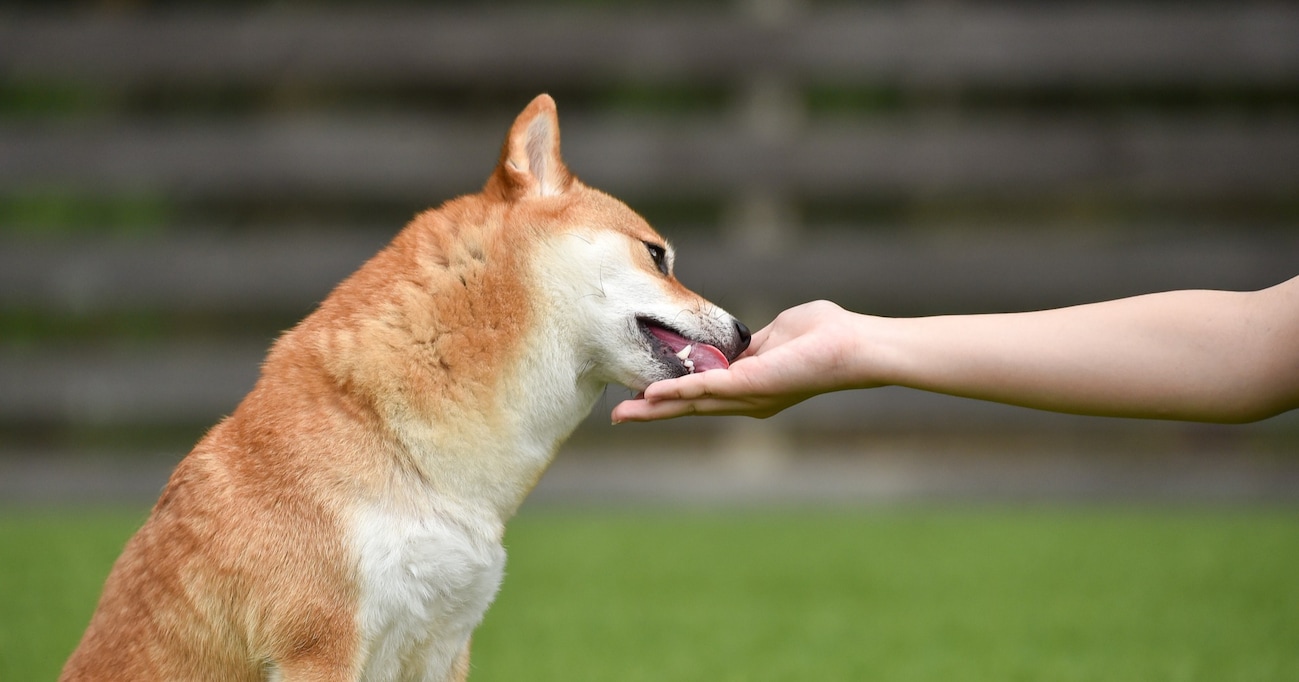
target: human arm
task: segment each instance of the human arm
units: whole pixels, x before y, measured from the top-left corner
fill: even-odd
[[[742,414],[764,418],[816,394],[837,390],[895,385],[1055,411],[1099,415],[1225,422],[1251,422],[1299,406],[1299,277],[1256,292],[1174,291],[1058,309],[1021,313],[900,318],[884,318],[852,313],[825,301],[791,308],[754,335],[750,349],[727,370],[716,370],[651,385],[642,400],[626,401],[613,409],[614,422],[669,418],[689,414]]]

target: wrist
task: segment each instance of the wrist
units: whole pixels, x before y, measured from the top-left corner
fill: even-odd
[[[903,383],[903,355],[906,319],[873,316],[845,311],[847,315],[844,338],[846,345],[843,352],[844,374],[850,381],[850,388],[869,388]]]

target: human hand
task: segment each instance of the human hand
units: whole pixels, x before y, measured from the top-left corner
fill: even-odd
[[[749,348],[727,369],[717,369],[654,383],[645,390],[643,397],[622,402],[611,413],[613,423],[666,419],[687,415],[738,415],[765,418],[820,393],[862,386],[856,369],[859,341],[856,326],[860,317],[828,301],[816,301],[785,310],[770,324],[753,335]]]

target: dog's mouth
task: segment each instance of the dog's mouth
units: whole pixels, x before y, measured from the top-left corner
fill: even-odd
[[[684,374],[704,372],[713,369],[725,369],[729,367],[729,362],[724,353],[716,347],[706,343],[690,339],[674,329],[656,320],[638,316],[637,322],[653,348],[657,350],[661,360],[666,364],[678,366]]]

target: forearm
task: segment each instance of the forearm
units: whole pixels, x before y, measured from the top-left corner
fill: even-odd
[[[1255,421],[1299,406],[1299,277],[1260,292],[1177,291],[1080,306],[1026,313],[908,318],[884,318],[852,313],[824,300],[784,310],[771,324],[754,334],[750,349],[728,369],[696,374],[650,385],[641,400],[624,401],[612,412],[614,422],[670,418],[690,414],[740,414],[765,418],[820,392],[895,385],[1050,410],[1084,414],[1226,422]]]
[[[862,335],[860,356],[875,368],[861,373],[864,385],[886,383],[1049,410],[1087,414],[1232,422],[1257,420],[1294,406],[1299,388],[1298,337],[1299,279],[1259,292],[1177,291],[1061,309],[1024,313],[917,318],[888,320]]]

